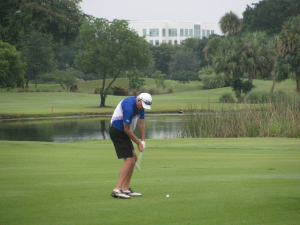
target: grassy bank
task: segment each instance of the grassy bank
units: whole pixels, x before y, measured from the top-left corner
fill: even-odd
[[[188,117],[183,122],[182,136],[185,137],[204,138],[211,137],[215,138],[242,137],[287,137],[300,138],[300,97],[297,93],[293,95],[283,95],[268,99],[267,102],[261,104],[257,104],[254,108],[252,104],[244,104],[243,110],[240,109],[240,105],[234,105],[223,107],[223,105],[213,105],[204,117],[200,112],[203,108],[201,104],[192,104],[187,111]]]
[[[83,82],[78,86],[82,85],[85,87],[82,87],[87,93],[53,92],[4,92],[3,89],[0,95],[0,116],[5,117],[44,117],[70,115],[111,114],[118,103],[120,101],[125,97],[121,96],[115,96],[109,95],[106,100],[106,108],[99,108],[100,103],[100,99],[99,95],[93,94],[88,94],[89,91],[92,87],[91,82]],[[187,84],[179,84],[174,81],[165,81],[173,83],[171,85],[177,84],[174,89],[176,90],[174,93],[170,94],[153,95],[153,101],[152,110],[148,112],[151,113],[178,112],[187,108],[187,104],[196,103],[201,103],[203,107],[203,110],[207,110],[212,104],[218,104],[220,96],[221,96],[225,93],[233,93],[230,87],[208,90],[202,90],[200,81]],[[254,83],[257,91],[269,91],[272,84],[272,81],[267,81],[255,80]],[[288,80],[277,85],[275,90],[284,90],[289,91],[293,90],[294,82],[290,80]],[[147,85],[151,86],[154,81],[153,79],[147,79]],[[224,108],[232,106],[224,104]],[[92,81],[96,83],[100,81]]]
[[[204,224],[298,224],[300,220],[300,172],[300,139],[241,138],[243,139],[192,139],[148,140],[147,145],[143,158],[140,172],[135,172],[132,184],[132,188],[143,193],[143,197],[126,200],[115,199],[110,196],[111,189],[115,186],[122,161],[116,159],[112,144],[109,140],[105,141],[88,141],[68,143],[14,142],[0,141],[0,172],[1,176],[0,187],[0,224],[10,225],[61,224]],[[171,196],[166,199],[166,193]]]

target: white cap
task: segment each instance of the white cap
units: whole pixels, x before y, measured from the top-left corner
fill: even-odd
[[[151,95],[147,93],[142,93],[138,96],[138,100],[139,98],[142,102],[142,104],[144,109],[151,109],[152,99]]]

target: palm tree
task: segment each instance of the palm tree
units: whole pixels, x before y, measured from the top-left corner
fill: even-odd
[[[243,101],[242,100],[242,88],[241,77],[243,76],[243,72],[241,69],[240,63],[241,51],[241,39],[238,37],[229,37],[222,39],[222,40],[219,44],[217,49],[217,53],[213,61],[213,66],[218,74],[223,73],[226,75],[227,79],[231,80],[231,85],[234,91],[239,102]]]
[[[282,62],[280,65],[288,68],[288,70],[282,70],[288,72],[288,75],[296,80],[296,90],[299,94],[300,92],[300,15],[296,17],[292,17],[285,22],[283,26],[283,28],[278,37],[278,40],[277,44],[278,48],[278,52],[280,56],[280,61]]]
[[[241,21],[236,14],[231,11],[228,13],[227,13],[222,17],[221,18],[219,22],[220,28],[223,34],[230,36],[237,36],[238,32],[240,31],[241,25]]]
[[[240,61],[240,65],[243,71],[248,74],[248,80],[251,84],[254,78],[260,77],[261,78],[269,78],[271,74],[275,60],[275,56],[274,39],[268,37],[266,33],[262,32],[256,32],[254,33],[246,33],[242,38],[242,44],[243,42],[241,57]]]

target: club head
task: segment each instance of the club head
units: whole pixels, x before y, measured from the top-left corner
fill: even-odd
[[[140,171],[140,168],[138,164],[136,162],[135,164],[136,168]]]

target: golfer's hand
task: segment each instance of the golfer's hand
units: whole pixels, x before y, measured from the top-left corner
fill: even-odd
[[[140,142],[138,145],[139,151],[143,151],[144,149],[144,147],[142,143]]]
[[[143,145],[143,149],[147,148],[146,147],[145,141],[141,141],[142,145]]]

